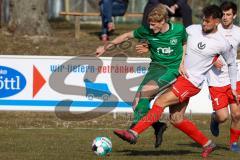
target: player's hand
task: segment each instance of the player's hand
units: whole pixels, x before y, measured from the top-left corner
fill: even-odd
[[[100,46],[96,49],[96,53],[95,51],[97,57],[101,56],[105,51],[106,51],[105,46]]]
[[[214,62],[214,65],[217,69],[221,70],[222,66],[223,68],[223,63],[219,58]]]
[[[177,9],[179,8],[177,4],[175,4],[171,6],[170,7],[168,10],[171,14],[175,14]]]
[[[180,75],[181,75],[186,78],[188,78],[189,77],[183,63],[181,63],[179,67],[179,71]]]
[[[232,93],[234,97],[234,99],[237,104],[238,105],[239,105],[239,101],[238,94],[236,90],[232,90]]]
[[[175,10],[176,10],[174,6],[174,5],[170,7],[166,5],[164,5],[168,11],[172,14],[175,14]]]
[[[136,48],[135,46],[137,53],[143,54],[144,53],[148,53],[149,52],[149,48],[147,43],[144,43],[136,45]]]

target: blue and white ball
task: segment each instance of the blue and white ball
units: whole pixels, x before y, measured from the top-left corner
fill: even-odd
[[[112,143],[110,139],[106,137],[96,137],[93,142],[92,145],[92,149],[96,155],[101,156],[105,156],[110,154],[112,150]]]

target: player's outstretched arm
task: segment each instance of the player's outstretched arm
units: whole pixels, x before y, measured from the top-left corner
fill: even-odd
[[[188,75],[184,65],[184,63],[186,52],[186,47],[187,47],[186,43],[184,43],[183,48],[183,53],[181,62],[179,67],[179,71],[180,75],[184,76],[184,77],[188,78]]]
[[[99,46],[96,50],[96,56],[98,57],[105,53],[107,49],[112,47],[113,46],[117,44],[119,44],[123,42],[129,40],[127,39],[133,38],[133,31],[129,32],[128,32],[121,35],[117,37],[112,41],[106,45],[104,46]]]
[[[232,47],[228,47],[230,48],[226,51],[222,53],[222,55],[228,66],[228,71],[230,79],[231,86],[232,92],[232,93],[235,98],[236,103],[239,104],[237,92],[236,90],[237,86],[237,69],[236,60],[236,56],[235,56],[237,53],[236,54]]]

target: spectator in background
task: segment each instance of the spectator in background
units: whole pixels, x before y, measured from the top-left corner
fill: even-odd
[[[172,17],[182,17],[184,26],[186,27],[192,24],[192,11],[190,7],[187,2],[187,0],[148,0],[148,1],[145,7],[144,12],[142,23],[143,25],[148,26],[147,17],[150,12],[157,4],[161,3],[167,6],[169,12],[169,16]]]
[[[101,37],[100,37],[102,41],[108,41],[109,39],[109,33],[115,29],[114,27],[114,23],[113,22],[112,17],[119,16],[123,16],[125,13],[127,9],[128,5],[128,0],[100,0],[99,4],[100,6],[100,10],[102,21],[102,26]]]

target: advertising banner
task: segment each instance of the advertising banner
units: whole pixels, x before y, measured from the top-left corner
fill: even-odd
[[[57,107],[63,108],[67,108],[72,111],[87,111],[132,112],[132,103],[138,87],[147,71],[151,59],[145,58],[109,57],[95,58],[97,57],[80,57],[36,56],[0,56],[0,110],[18,110],[41,111],[55,111]],[[209,98],[208,89],[205,84],[201,92],[190,100],[187,112],[200,113],[212,113],[211,102]]]

